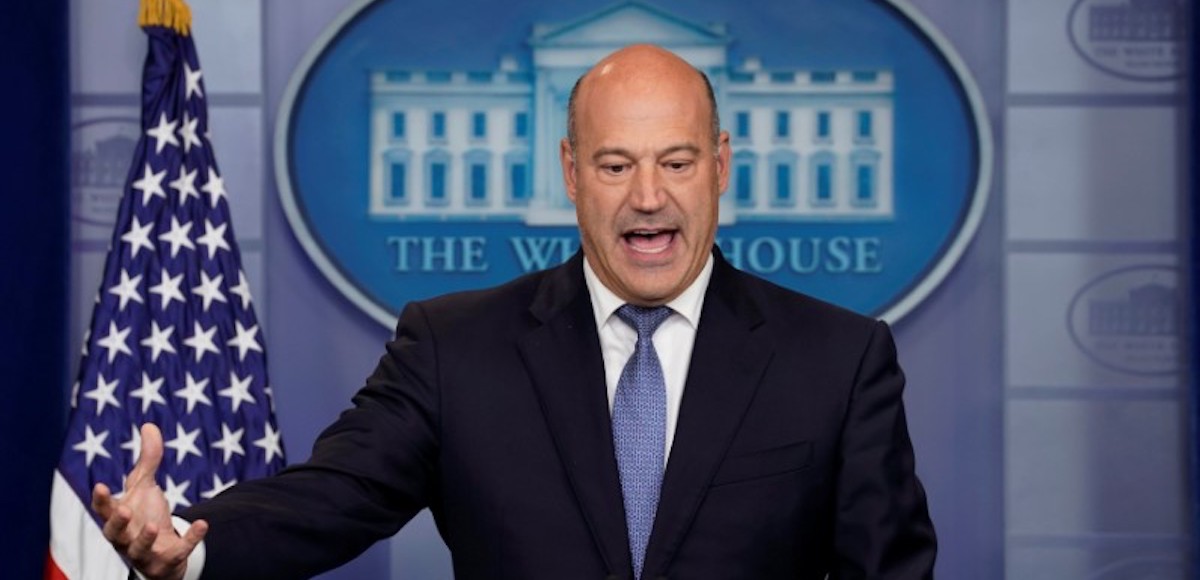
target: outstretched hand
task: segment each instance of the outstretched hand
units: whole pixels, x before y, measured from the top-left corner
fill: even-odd
[[[147,423],[141,427],[141,448],[139,458],[127,477],[124,494],[118,500],[105,484],[97,484],[93,490],[92,507],[104,523],[103,532],[106,539],[139,571],[149,579],[181,580],[186,569],[187,558],[206,534],[208,527],[204,520],[195,521],[183,536],[177,535],[172,524],[171,511],[163,491],[156,483],[155,476],[163,456],[163,443],[161,433],[155,425]]]

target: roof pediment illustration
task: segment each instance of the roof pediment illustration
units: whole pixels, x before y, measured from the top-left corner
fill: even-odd
[[[663,45],[710,45],[715,46],[728,44],[730,39],[726,34],[724,24],[701,24],[688,21],[659,8],[634,0],[615,4],[601,10],[566,23],[541,23],[535,25],[528,43],[535,47],[576,47],[602,45],[622,45],[632,43],[651,43]]]

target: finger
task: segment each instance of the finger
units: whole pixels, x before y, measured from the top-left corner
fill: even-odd
[[[130,559],[140,567],[149,563],[149,558],[152,554],[152,548],[158,535],[158,529],[156,525],[152,523],[147,523],[142,529],[135,539],[131,543],[128,548],[127,554]]]
[[[190,553],[204,538],[208,530],[208,523],[204,520],[197,520],[192,522],[190,526],[184,534],[183,539],[186,544],[186,553]]]
[[[116,547],[122,550],[130,543],[129,532],[128,527],[132,518],[132,511],[126,506],[118,506],[111,515],[111,518],[106,521],[102,530],[104,537]]]
[[[141,428],[141,448],[138,460],[129,474],[126,485],[127,490],[147,482],[152,482],[161,462],[163,454],[163,444],[161,432],[154,423],[144,423]]]
[[[111,518],[113,510],[115,506],[110,489],[104,483],[98,483],[93,487],[92,502],[92,509],[102,520],[106,521]]]

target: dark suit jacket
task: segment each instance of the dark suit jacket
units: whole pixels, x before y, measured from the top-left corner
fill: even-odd
[[[429,507],[452,556],[457,579],[629,579],[632,571],[597,332],[579,254],[563,266],[523,277],[494,289],[451,295],[409,305],[401,316],[394,340],[350,408],[319,437],[311,459],[273,478],[244,483],[182,515],[210,521],[205,578],[280,578],[309,576],[347,560],[398,529],[422,508]],[[936,543],[922,488],[917,479],[901,398],[904,381],[887,326],[763,281],[731,268],[718,254],[700,323],[646,559],[644,578],[713,579],[914,579],[931,577]]]

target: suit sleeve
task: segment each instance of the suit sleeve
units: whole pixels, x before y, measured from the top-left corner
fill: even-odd
[[[840,448],[841,458],[836,491],[835,543],[836,557],[832,578],[838,580],[914,580],[932,578],[936,547],[935,533],[928,512],[924,490],[916,476],[914,454],[907,427],[902,399],[905,379],[897,361],[895,345],[887,324],[876,322],[860,361],[846,415]]]
[[[206,519],[210,524],[203,578],[280,578],[309,577],[348,561],[379,540],[393,534],[431,501],[437,475],[438,435],[437,349],[428,320],[420,304],[411,304],[402,313],[394,339],[364,388],[353,397],[353,405],[318,437],[309,461],[289,467],[274,477],[240,483],[214,499],[181,513],[187,520]]]

